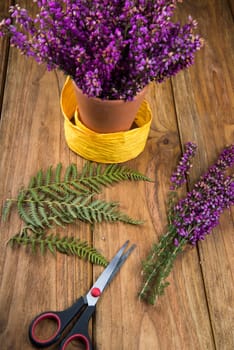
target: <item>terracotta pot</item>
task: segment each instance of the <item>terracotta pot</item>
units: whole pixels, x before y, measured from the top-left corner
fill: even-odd
[[[140,106],[144,99],[147,90],[146,86],[132,101],[114,100],[101,100],[103,99],[89,97],[82,92],[73,81],[74,89],[77,100],[80,121],[87,127],[92,130],[99,133],[109,133],[130,130],[133,125],[138,109],[139,110]]]

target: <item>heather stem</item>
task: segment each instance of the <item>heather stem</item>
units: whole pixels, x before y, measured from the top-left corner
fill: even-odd
[[[173,264],[178,254],[182,251],[188,241],[187,237],[180,240],[177,246],[174,243],[174,235],[169,235],[173,232],[168,231],[166,237],[170,239],[166,241],[166,244],[163,243],[165,238],[165,236],[161,239],[159,244],[157,247],[158,252],[153,251],[146,262],[145,266],[144,271],[147,277],[141,290],[139,297],[142,299],[148,300],[151,304],[155,304],[157,297],[162,294],[165,287],[169,284],[165,280],[168,276],[173,266]],[[151,266],[153,267],[150,273],[147,273],[147,269]]]

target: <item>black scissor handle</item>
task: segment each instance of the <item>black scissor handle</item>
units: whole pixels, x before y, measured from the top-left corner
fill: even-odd
[[[72,342],[77,340],[83,344],[84,346],[85,344],[85,350],[92,350],[92,346],[91,341],[89,337],[88,338],[82,334],[75,334],[68,337],[67,337],[63,343],[61,345],[59,349],[63,350],[67,349],[67,346]]]
[[[31,323],[29,329],[29,337],[32,344],[36,346],[41,348],[46,347],[51,345],[57,341],[61,333],[61,319],[58,312],[44,312],[37,316]],[[56,328],[52,335],[44,339],[39,338],[36,334],[36,330],[41,323],[46,320],[51,320],[55,321],[56,325]]]
[[[83,297],[81,297],[69,308],[63,311],[57,311],[59,312],[52,311],[44,312],[35,317],[31,323],[29,327],[29,338],[32,344],[38,348],[42,348],[50,346],[58,341],[62,333],[75,316],[83,307],[86,303]],[[52,335],[46,338],[39,338],[36,334],[36,330],[39,325],[46,320],[51,320],[55,322],[56,328]]]
[[[88,306],[80,316],[79,318],[70,332],[63,341],[60,345],[59,350],[66,350],[68,345],[72,342],[72,341],[77,340],[83,344],[85,345],[85,349],[88,350],[93,350],[92,343],[88,333],[88,327],[89,321],[95,311],[95,306]]]

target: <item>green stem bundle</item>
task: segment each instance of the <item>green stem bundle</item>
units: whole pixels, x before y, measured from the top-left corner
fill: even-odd
[[[187,238],[180,239],[177,245],[174,244],[174,240],[177,235],[175,228],[172,226],[170,226],[168,232],[160,238],[159,243],[153,245],[149,254],[147,258],[143,262],[143,281],[142,288],[139,294],[139,297],[144,300],[151,304],[155,304],[158,297],[164,293],[164,289],[170,284],[166,280],[170,273],[173,267],[174,262],[179,254],[187,243]]]

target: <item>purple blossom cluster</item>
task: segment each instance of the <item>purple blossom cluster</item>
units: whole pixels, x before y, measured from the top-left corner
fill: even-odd
[[[223,150],[215,164],[208,169],[207,173],[203,175],[195,185],[192,191],[188,193],[186,198],[180,200],[174,208],[174,218],[173,225],[176,227],[179,237],[175,239],[174,244],[178,246],[180,238],[187,238],[193,245],[199,240],[203,240],[208,233],[219,223],[219,218],[224,209],[229,207],[234,204],[234,174],[227,176],[225,175],[226,170],[234,165],[234,145],[232,145]]]
[[[89,96],[99,97],[105,99],[119,99],[130,100],[151,81],[161,82],[165,79],[174,75],[181,70],[193,64],[196,51],[202,47],[202,39],[194,32],[198,23],[190,17],[185,25],[170,21],[176,6],[177,0],[46,0],[34,0],[38,7],[38,13],[32,18],[27,10],[17,5],[10,7],[10,17],[2,20],[0,24],[0,36],[10,35],[11,45],[19,49],[23,54],[33,57],[39,63],[46,63],[49,70],[60,69],[66,74],[71,76],[81,90]]]
[[[183,184],[186,182],[186,175],[188,174],[191,167],[192,166],[191,161],[195,155],[197,149],[197,145],[191,142],[189,142],[185,144],[185,150],[181,158],[175,171],[172,175],[170,180],[172,184],[171,189],[172,190],[178,189]]]

